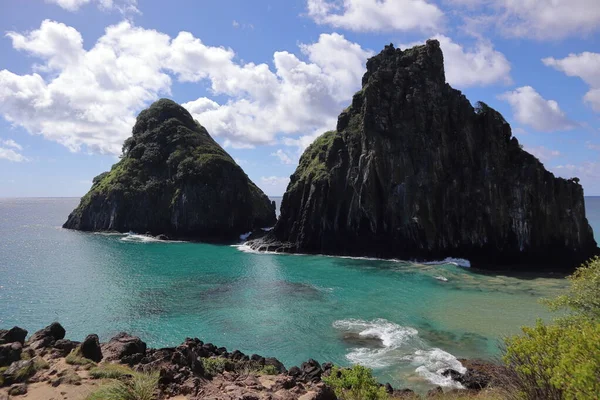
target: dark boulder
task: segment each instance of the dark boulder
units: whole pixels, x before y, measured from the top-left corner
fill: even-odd
[[[300,379],[306,382],[316,382],[320,381],[323,371],[320,364],[314,359],[310,359],[306,362],[303,362],[300,368],[301,372]]]
[[[476,390],[480,390],[495,384],[501,384],[507,375],[506,367],[488,361],[473,359],[460,359],[461,364],[468,370],[465,373],[458,377],[453,379],[460,383],[467,389]]]
[[[11,386],[8,391],[9,396],[21,396],[27,394],[28,390],[27,385],[25,384],[18,384]]]
[[[32,348],[36,350],[39,349],[50,347],[58,340],[64,339],[66,333],[65,329],[57,322],[55,322],[50,325],[40,330],[35,333],[29,338],[28,342]]]
[[[335,393],[332,388],[327,385],[324,384],[324,383],[320,383],[316,385],[316,395],[314,400],[337,400],[337,395],[336,397]]]
[[[67,356],[70,352],[79,346],[79,342],[75,342],[70,340],[65,339],[61,339],[54,342],[53,347],[58,355],[58,356],[63,357]]]
[[[100,362],[103,357],[98,335],[92,334],[87,336],[81,345],[80,349],[82,356],[95,362]]]
[[[123,332],[115,336],[107,343],[102,346],[101,350],[105,360],[109,361],[113,361],[117,360],[121,361],[126,357],[130,357],[125,361],[132,361],[132,356],[138,357],[141,355],[139,362],[146,352],[147,346],[139,337],[133,336]]]
[[[190,238],[208,241],[238,241],[240,235],[261,227],[272,226],[276,221],[275,208],[269,199],[249,178],[235,161],[183,107],[168,99],[160,99],[139,114],[132,132],[132,136],[124,142],[122,158],[111,170],[95,177],[91,188],[65,222],[64,228],[91,231],[145,232],[165,238]]]
[[[438,387],[432,389],[427,392],[427,397],[430,398],[435,398],[444,394],[443,390],[440,386],[436,386]]]
[[[22,351],[22,344],[17,341],[12,343],[0,345],[0,367],[8,366],[14,362],[20,360]]]
[[[35,370],[34,361],[30,359],[31,360],[22,360],[13,362],[2,374],[4,385],[10,385],[14,383],[24,382],[29,378],[35,374]]]
[[[385,386],[385,389],[388,394],[393,394],[394,392],[394,390],[390,383],[387,383],[383,386]]]
[[[474,108],[463,94],[446,83],[443,56],[438,40],[428,40],[426,44],[403,50],[388,46],[379,54],[368,60],[361,90],[354,95],[351,105],[339,116],[336,130],[324,133],[306,149],[282,199],[280,216],[273,230],[263,238],[248,243],[252,248],[260,250],[408,259],[468,258],[474,267],[493,269],[512,268],[571,270],[599,252],[586,216],[583,188],[576,180],[554,177],[537,158],[522,149],[502,115],[482,102]]]
[[[0,345],[3,344],[18,342],[24,344],[28,331],[26,330],[15,326],[9,330],[0,330]]]

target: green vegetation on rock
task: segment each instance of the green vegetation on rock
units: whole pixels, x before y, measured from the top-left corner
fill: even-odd
[[[79,347],[70,352],[65,358],[65,362],[70,365],[88,366],[92,366],[97,364],[95,362],[82,356]]]
[[[120,379],[124,377],[133,375],[134,371],[130,368],[126,366],[117,364],[103,364],[93,368],[89,370],[89,374],[91,378],[96,379]]]
[[[329,150],[332,146],[337,133],[336,131],[328,131],[317,138],[305,151],[299,161],[299,165],[294,175],[291,180],[293,185],[298,182],[318,182],[327,178],[329,169],[326,158]]]
[[[104,384],[97,390],[88,396],[86,400],[155,400],[159,377],[158,373],[137,373],[135,372],[125,380],[121,381],[115,381]]]
[[[111,231],[163,234],[173,237],[180,237],[204,239],[231,239],[254,229],[273,225],[275,221],[275,208],[268,198],[248,177],[231,157],[185,109],[171,100],[161,99],[139,114],[131,137],[124,142],[121,160],[113,166],[109,172],[104,172],[93,179],[92,187],[69,217],[64,227],[89,231]]]
[[[333,389],[337,397],[342,400],[387,400],[389,397],[384,387],[380,385],[372,375],[372,371],[364,366],[356,365],[350,368],[344,368],[334,367],[329,376],[323,377],[323,381]]]

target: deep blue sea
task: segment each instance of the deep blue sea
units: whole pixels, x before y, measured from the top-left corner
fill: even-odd
[[[555,276],[533,277],[514,277],[478,274],[451,261],[431,264],[318,256],[255,254],[243,247],[175,242],[160,242],[144,236],[91,234],[65,230],[60,227],[79,200],[74,198],[24,198],[20,199],[0,199],[0,327],[22,326],[32,332],[56,320],[65,326],[68,338],[80,340],[90,333],[98,333],[103,341],[122,330],[138,335],[152,346],[173,346],[192,336],[234,350],[276,357],[290,367],[310,358],[344,365],[359,363],[373,368],[380,381],[423,390],[432,384],[451,385],[439,372],[444,367],[459,368],[456,357],[495,358],[498,354],[498,340],[501,336],[518,332],[521,325],[534,323],[537,317],[552,318],[538,301],[540,297],[555,295],[566,283]],[[588,216],[596,232],[600,232],[600,198],[585,198]]]

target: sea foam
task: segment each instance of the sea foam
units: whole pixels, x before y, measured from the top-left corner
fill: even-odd
[[[449,257],[445,259],[440,261],[421,262],[421,264],[428,265],[440,265],[449,264],[465,268],[470,268],[471,264],[469,260]]]
[[[129,232],[120,239],[121,241],[139,243],[155,243],[153,242],[162,243],[182,243],[185,241],[165,240],[159,239],[155,237],[148,235],[137,234],[132,232]]]
[[[363,365],[370,368],[384,368],[404,363],[408,363],[416,368],[415,372],[420,376],[433,384],[446,387],[463,388],[460,384],[449,377],[445,377],[441,374],[447,369],[453,369],[464,374],[466,370],[455,356],[440,349],[430,347],[419,337],[416,329],[396,324],[385,319],[377,319],[370,321],[355,319],[334,321],[333,327],[341,331],[353,333],[366,338],[376,338],[380,340],[383,346],[382,348],[368,348],[362,347],[351,349],[345,356],[351,363]]]

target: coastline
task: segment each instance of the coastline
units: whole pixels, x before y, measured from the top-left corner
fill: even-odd
[[[132,373],[155,374],[157,378],[155,393],[160,399],[194,400],[213,399],[336,400],[335,392],[324,380],[338,369],[331,363],[321,363],[310,359],[298,366],[286,368],[279,360],[254,354],[249,356],[237,350],[229,352],[226,348],[203,342],[199,339],[187,338],[180,346],[157,349],[150,348],[138,337],[121,332],[106,343],[100,343],[97,335],[91,334],[82,342],[67,340],[64,328],[58,323],[53,323],[25,340],[28,331],[17,327],[7,330],[0,330],[0,399],[27,394],[27,398],[34,400],[45,400],[51,394],[58,391],[63,399],[70,400],[81,399],[82,394],[91,394],[106,382],[98,377],[101,370],[110,371],[118,365],[131,369]],[[409,389],[392,388],[390,384],[380,384],[392,398],[417,398],[421,395],[440,396],[449,393],[475,394],[501,382],[502,367],[484,361],[463,359],[460,371],[449,369],[442,373],[456,382],[459,389],[443,389],[439,386],[427,393],[416,393]],[[117,379],[127,379],[131,377],[122,376]]]

